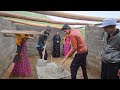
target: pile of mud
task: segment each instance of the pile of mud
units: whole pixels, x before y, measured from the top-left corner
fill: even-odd
[[[40,67],[40,65],[39,63],[38,65],[39,61],[36,66],[38,78],[41,79],[59,79],[64,78],[70,76],[70,74],[66,69],[65,70],[63,66],[60,66],[53,62],[48,63],[43,61],[43,65],[42,63]],[[40,63],[42,62],[41,60]]]

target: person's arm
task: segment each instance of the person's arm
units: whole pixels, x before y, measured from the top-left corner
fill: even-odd
[[[72,55],[74,54],[74,53],[77,49],[77,41],[75,37],[74,36],[70,36],[71,43],[73,47],[71,49],[65,57],[62,62],[61,65]]]
[[[120,70],[119,68],[117,75],[120,77]]]
[[[75,37],[76,36],[70,36],[70,38],[72,46],[71,50],[69,52],[65,57],[69,57],[73,55],[77,49],[77,41]]]
[[[27,39],[28,38],[29,39],[33,39],[34,35],[30,35],[32,34],[28,35]]]
[[[119,65],[119,69],[117,74],[120,78],[120,63]]]
[[[117,75],[120,77],[120,64],[119,64],[119,69],[117,73]],[[119,48],[120,48],[120,39],[119,39]],[[120,52],[120,49],[119,49],[119,52]],[[120,37],[119,37],[120,38]]]
[[[63,44],[64,46],[66,39],[66,35],[63,39]]]
[[[59,42],[61,42],[61,38],[59,34]]]
[[[44,40],[42,36],[39,36],[38,44],[43,50],[44,44]]]
[[[33,35],[27,34],[21,34],[21,38],[24,40],[31,39],[33,39]]]
[[[53,42],[56,43],[57,43],[56,36],[54,34],[53,38]]]
[[[20,36],[22,40],[22,41],[26,41],[28,39],[28,35],[26,34],[20,34]]]
[[[28,37],[28,39],[33,39],[33,37]]]

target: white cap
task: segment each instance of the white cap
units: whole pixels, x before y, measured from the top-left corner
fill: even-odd
[[[117,25],[116,19],[112,18],[106,18],[108,19],[104,19],[102,25],[97,26],[99,27],[105,27],[111,25]]]

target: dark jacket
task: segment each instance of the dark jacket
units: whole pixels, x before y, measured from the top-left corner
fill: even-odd
[[[49,35],[50,34],[45,31],[42,31],[43,35],[40,35],[39,38],[37,45],[38,43],[39,47],[43,49],[44,46],[46,41],[47,41],[47,38]]]
[[[53,38],[53,43],[56,44],[57,44],[57,42],[58,40],[60,44],[61,39],[60,35],[54,35]]]

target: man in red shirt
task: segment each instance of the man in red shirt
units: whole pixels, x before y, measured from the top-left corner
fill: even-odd
[[[68,24],[64,24],[62,28],[62,29],[69,37],[71,41],[72,47],[68,54],[66,55],[63,61],[63,62],[67,60],[68,58],[68,57],[72,56],[75,52],[76,50],[77,52],[72,62],[70,67],[71,73],[71,77],[72,79],[76,79],[77,72],[80,66],[81,66],[83,74],[84,79],[88,79],[86,68],[86,58],[88,53],[84,38],[83,37],[79,29],[71,29],[69,25]]]

